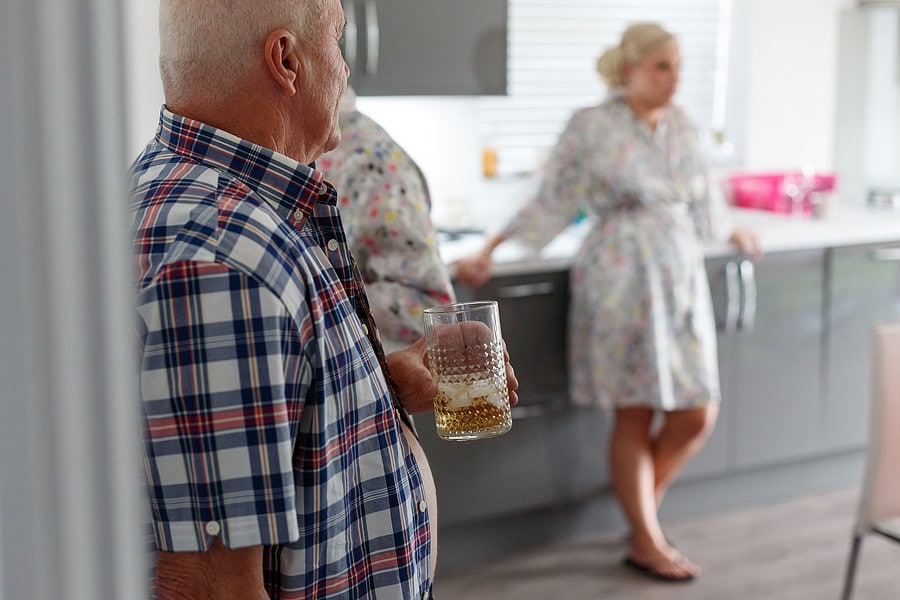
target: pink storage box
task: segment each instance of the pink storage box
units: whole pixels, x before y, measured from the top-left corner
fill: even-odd
[[[832,192],[836,189],[837,177],[835,173],[815,173],[804,180],[803,172],[793,172],[762,174],[735,174],[729,177],[728,181],[734,206],[784,213],[792,213],[792,203],[791,192],[802,195],[802,200],[799,205],[801,214],[813,214],[813,208],[811,198],[812,192]]]

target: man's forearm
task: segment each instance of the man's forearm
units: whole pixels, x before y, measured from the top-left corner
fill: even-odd
[[[158,600],[271,600],[265,590],[262,571],[262,546],[257,546],[232,550],[226,547],[216,540],[210,550],[203,552],[157,552],[156,581]]]

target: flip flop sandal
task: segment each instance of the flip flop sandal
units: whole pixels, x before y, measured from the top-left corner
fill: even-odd
[[[624,559],[624,565],[656,580],[668,582],[687,582],[696,578],[696,574],[689,572],[683,575],[679,575],[668,572],[668,567],[677,567],[683,565],[683,560],[664,560],[647,563],[639,561],[629,556]]]

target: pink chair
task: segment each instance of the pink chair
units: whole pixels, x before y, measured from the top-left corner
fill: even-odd
[[[850,600],[863,536],[870,533],[877,533],[900,543],[900,322],[877,324],[872,330],[872,384],[870,404],[871,409],[868,446],[863,483],[844,584],[843,599]]]

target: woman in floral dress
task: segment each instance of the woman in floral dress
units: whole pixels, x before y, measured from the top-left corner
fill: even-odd
[[[672,100],[678,83],[680,55],[676,38],[656,24],[635,24],[626,30],[619,45],[606,51],[598,61],[598,70],[611,91],[600,105],[575,111],[548,160],[538,193],[500,233],[489,238],[483,251],[458,263],[457,280],[479,286],[489,279],[491,251],[506,239],[513,238],[539,249],[548,243],[583,209],[597,218],[574,259],[571,271],[571,303],[569,321],[569,358],[572,401],[580,405],[597,405],[614,409],[615,419],[609,449],[610,473],[614,490],[633,532],[626,564],[660,580],[683,581],[697,577],[700,569],[667,543],[658,519],[658,504],[680,469],[701,447],[715,423],[720,398],[714,318],[704,264],[703,242],[714,238],[729,239],[751,257],[759,253],[755,234],[731,227],[722,195],[709,175],[695,128]],[[662,425],[655,431],[650,425],[656,412],[663,412]]]

